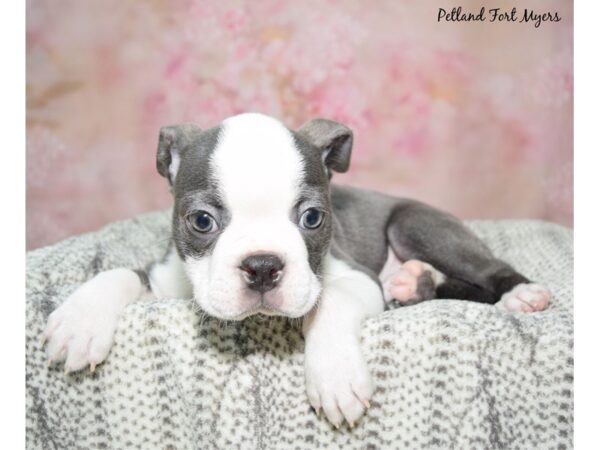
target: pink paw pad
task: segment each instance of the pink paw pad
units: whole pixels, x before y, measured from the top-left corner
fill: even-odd
[[[391,297],[401,303],[406,302],[410,300],[414,300],[417,295],[418,281],[419,277],[426,271],[426,266],[423,262],[416,260],[409,260],[403,264],[396,274],[390,279],[388,290]]]

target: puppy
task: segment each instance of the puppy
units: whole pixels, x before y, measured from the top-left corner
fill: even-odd
[[[122,268],[102,272],[81,286],[50,316],[44,334],[50,361],[64,361],[67,373],[89,366],[93,370],[108,354],[119,317],[125,306],[149,294],[156,298],[193,298],[206,313],[223,320],[241,320],[253,314],[278,315],[302,319],[305,339],[305,377],[308,400],[318,413],[322,409],[331,423],[338,428],[344,419],[352,426],[368,408],[374,386],[358,339],[362,320],[382,312],[386,300],[409,304],[436,298],[454,298],[494,304],[503,310],[529,313],[546,309],[550,299],[549,290],[532,282],[492,254],[482,241],[454,217],[419,202],[329,183],[333,172],[346,172],[349,166],[353,139],[350,128],[326,119],[311,120],[295,132],[274,119],[260,114],[240,114],[208,130],[189,124],[161,128],[157,154],[157,171],[168,180],[174,199],[171,245],[164,259],[142,270]]]

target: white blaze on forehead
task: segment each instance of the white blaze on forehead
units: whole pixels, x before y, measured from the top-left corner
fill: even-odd
[[[288,212],[296,199],[303,168],[301,156],[297,149],[292,135],[288,129],[275,119],[261,114],[242,114],[223,121],[219,142],[211,159],[212,167],[224,199],[232,214],[233,219],[242,215],[270,215],[275,213]]]

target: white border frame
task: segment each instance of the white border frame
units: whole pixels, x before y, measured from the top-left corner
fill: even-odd
[[[600,301],[598,297],[598,253],[600,249],[600,203],[598,199],[600,192],[599,175],[600,165],[600,118],[598,112],[600,100],[599,96],[600,70],[598,46],[600,42],[600,8],[597,2],[578,0],[574,4],[575,42],[575,179],[575,327],[575,448],[587,449],[597,445],[600,440],[597,407],[599,399],[600,383],[598,376],[599,357]]]
[[[599,272],[597,254],[600,250],[599,194],[600,162],[600,118],[597,112],[600,104],[598,85],[600,81],[600,66],[598,54],[600,19],[600,8],[597,2],[575,1],[575,228],[575,250],[577,258],[575,274],[575,406],[575,448],[587,448],[598,442],[597,408],[600,388],[597,369],[600,321],[600,298],[596,298]],[[25,234],[25,10],[22,2],[6,2],[0,17],[0,47],[4,66],[2,71],[0,121],[2,125],[3,162],[2,187],[2,206],[5,212],[0,236],[2,253],[3,310],[0,316],[0,323],[3,365],[1,387],[4,417],[3,445],[7,448],[23,448],[25,433],[24,310]]]
[[[4,213],[2,217],[2,230],[0,234],[0,247],[2,254],[0,261],[0,269],[2,288],[2,311],[0,315],[0,350],[3,360],[0,383],[3,417],[2,448],[25,448],[25,294],[25,112],[25,4],[20,2],[5,2],[0,15],[0,54],[4,62],[0,82],[0,121],[2,128],[2,150],[1,203]]]

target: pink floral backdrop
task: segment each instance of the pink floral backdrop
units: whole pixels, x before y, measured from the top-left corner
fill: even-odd
[[[421,199],[464,218],[537,218],[572,225],[573,200],[573,70],[572,3],[564,0],[518,1],[518,8],[558,12],[563,20],[535,27],[525,23],[437,23],[437,8],[456,6],[448,2],[399,0],[259,1],[239,0],[217,1],[28,0],[27,5],[27,246],[33,248],[143,212],[169,206],[168,186],[155,170],[156,139],[160,125],[191,121],[208,128],[230,115],[252,110],[276,116],[293,128],[316,115],[344,122],[355,131],[354,161],[350,172],[336,180]],[[466,0],[459,4],[466,10],[478,11],[484,4]]]

